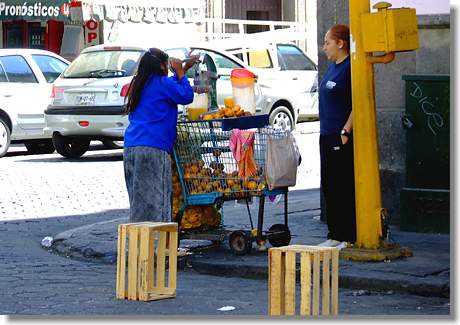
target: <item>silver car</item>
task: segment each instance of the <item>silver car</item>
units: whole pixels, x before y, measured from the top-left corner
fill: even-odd
[[[11,143],[23,143],[30,153],[44,154],[55,152],[50,136],[45,135],[43,131],[45,124],[44,111],[49,103],[53,82],[69,64],[67,60],[52,52],[34,49],[0,49],[0,158],[6,154]]]
[[[123,140],[123,135],[128,123],[128,117],[122,114],[125,99],[129,85],[136,70],[139,61],[146,49],[140,47],[99,45],[84,49],[81,53],[55,82],[54,84],[52,101],[45,113],[46,124],[45,133],[51,136],[57,152],[67,158],[74,158],[79,157],[87,151],[91,140],[99,140],[104,142],[116,140]]]

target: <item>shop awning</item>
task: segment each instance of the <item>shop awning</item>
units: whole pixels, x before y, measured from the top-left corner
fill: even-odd
[[[128,1],[124,0],[79,0],[81,1],[72,0],[70,9],[72,21],[87,21],[91,19],[98,20],[127,22],[142,23],[195,23],[202,22],[206,16],[206,0],[132,0]]]
[[[70,21],[70,0],[47,0],[35,1],[13,0],[0,0],[0,20],[42,20],[44,21],[51,20]]]

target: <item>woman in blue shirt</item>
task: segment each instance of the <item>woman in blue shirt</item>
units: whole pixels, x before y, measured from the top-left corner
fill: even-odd
[[[329,60],[333,61],[328,68],[320,84],[319,93],[320,137],[321,185],[324,195],[328,228],[327,240],[318,246],[338,247],[340,249],[347,247],[348,243],[354,243],[356,239],[355,200],[352,125],[352,103],[350,55],[350,32],[348,26],[342,25],[333,25],[325,35],[323,50]]]
[[[130,205],[130,222],[152,221],[158,222],[171,220],[171,160],[170,156],[176,139],[176,128],[178,112],[177,104],[190,104],[193,100],[193,90],[184,73],[197,61],[196,55],[183,64],[181,60],[171,58],[164,52],[153,47],[143,55],[140,61],[137,72],[131,83],[128,93],[125,112],[129,115],[129,124],[124,135],[124,170]],[[169,64],[174,73],[173,77],[168,77]]]

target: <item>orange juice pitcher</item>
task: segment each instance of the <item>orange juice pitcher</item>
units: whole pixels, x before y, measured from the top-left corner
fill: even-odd
[[[194,98],[192,103],[187,106],[187,111],[189,119],[190,120],[198,120],[200,115],[200,114],[204,113],[208,111],[208,94],[206,93],[194,93]]]

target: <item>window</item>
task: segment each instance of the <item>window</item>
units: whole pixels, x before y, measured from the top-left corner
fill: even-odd
[[[0,65],[0,82],[8,82],[8,80],[6,76],[6,74],[1,64]]]
[[[109,78],[131,76],[136,72],[137,65],[143,53],[144,52],[131,50],[112,50],[108,51],[96,51],[84,53],[78,56],[66,70],[63,74],[63,78]]]
[[[67,64],[56,58],[46,55],[32,55],[33,59],[37,64],[42,72],[47,82],[47,83],[51,83],[64,71],[67,66]]]
[[[9,82],[30,83],[37,83],[37,80],[30,67],[26,61],[22,56],[16,55],[6,56],[0,57],[0,63],[5,70]]]
[[[268,50],[264,49],[263,50],[249,51],[248,54],[248,62],[250,67],[255,68],[272,68],[273,66]]]
[[[228,75],[231,73],[221,70],[226,69],[230,70],[242,67],[237,63],[231,59],[219,53],[212,51],[204,49],[193,49],[192,54],[204,54],[210,57],[213,62],[218,73],[224,75]],[[193,77],[193,75],[188,75],[193,72],[191,68],[187,73],[187,77]],[[204,65],[201,70],[207,70],[208,68]]]
[[[260,20],[265,21],[270,20],[270,16],[269,11],[263,11],[257,10],[259,11],[247,11],[246,16],[247,16],[246,20],[253,20],[255,21]],[[258,25],[256,21],[254,24],[250,24],[246,25],[246,32],[249,33],[254,33],[267,31],[269,30],[269,26],[265,24]],[[271,18],[273,19],[271,20],[277,20],[275,19]]]
[[[278,59],[282,70],[317,70],[315,65],[300,49],[293,45],[277,45],[278,53]]]
[[[240,68],[242,67],[229,58],[215,52],[207,51],[206,53],[212,58],[215,64],[217,69],[233,69]]]

